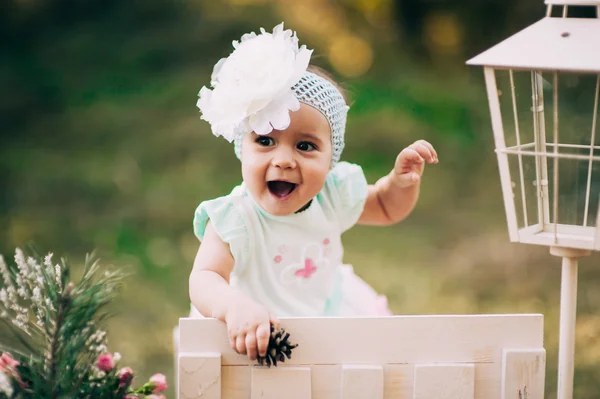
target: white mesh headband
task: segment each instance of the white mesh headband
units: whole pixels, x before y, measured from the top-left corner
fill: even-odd
[[[313,107],[322,113],[328,121],[331,129],[332,157],[331,166],[333,167],[339,160],[344,147],[344,136],[348,107],[343,96],[337,88],[328,80],[310,72],[306,72],[293,87],[292,90],[298,101]],[[242,144],[242,136],[238,136],[234,141],[234,148],[236,156],[241,160]]]

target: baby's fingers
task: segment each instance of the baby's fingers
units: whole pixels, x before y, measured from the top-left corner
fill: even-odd
[[[247,354],[249,359],[252,361],[256,360],[257,356],[257,339],[254,331],[249,331],[246,336],[245,341],[245,345]]]
[[[415,143],[419,148],[426,149],[427,153],[431,155],[431,159],[427,158],[428,162],[433,162],[437,163],[438,161],[438,156],[436,151],[433,146],[428,142],[424,140],[419,140]]]
[[[278,329],[280,324],[280,320],[273,314],[271,314],[269,315],[270,319],[270,323],[276,328],[274,329]]]
[[[417,172],[411,172],[409,173],[401,174],[397,175],[396,179],[396,184],[401,187],[408,187],[412,186],[416,184],[420,181],[421,177],[420,176]]]
[[[412,165],[417,164],[423,164],[425,159],[421,156],[417,150],[409,147],[404,149],[398,156],[398,161],[400,161],[400,165],[403,169],[408,168],[408,169],[402,171],[408,171],[412,170]]]
[[[430,145],[425,145],[429,143],[422,141],[418,141],[408,147],[410,148],[417,152],[423,159],[430,163],[436,162],[435,161],[434,153],[432,150],[432,146],[430,150]]]
[[[270,325],[263,323],[257,328],[256,333],[256,339],[258,355],[262,357],[266,355],[267,350],[270,336]]]
[[[234,351],[237,351],[236,344],[236,340],[237,336],[233,334],[229,333],[228,335],[229,343],[231,347]]]
[[[246,336],[242,334],[241,334],[237,336],[236,341],[235,349],[237,353],[244,355],[247,353],[246,348]]]

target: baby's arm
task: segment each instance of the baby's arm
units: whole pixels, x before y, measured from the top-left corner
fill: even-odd
[[[388,225],[396,223],[405,218],[412,212],[419,196],[420,183],[425,163],[438,163],[437,153],[431,144],[422,139],[405,148],[397,157],[394,168],[389,174],[379,179],[375,185],[368,186],[368,196],[362,214],[358,221],[359,224],[378,225]]]
[[[201,314],[207,317],[213,317],[226,322],[230,344],[235,351],[241,354],[247,354],[250,360],[255,360],[257,355],[265,356],[270,334],[270,324],[280,323],[265,307],[257,303],[247,296],[229,285],[229,278],[234,266],[234,260],[226,243],[221,240],[209,222],[206,228],[203,240],[197,253],[189,280],[189,290],[191,302]]]

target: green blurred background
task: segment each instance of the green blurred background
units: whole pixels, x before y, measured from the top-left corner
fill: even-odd
[[[548,352],[547,398],[555,398],[560,280],[560,259],[550,256],[547,248],[509,243],[481,69],[464,66],[465,60],[541,18],[546,11],[542,0],[279,0],[136,0],[4,0],[0,6],[0,192],[0,252],[10,259],[15,247],[34,242],[41,251],[64,255],[77,264],[94,248],[104,262],[133,272],[115,308],[120,314],[110,322],[109,347],[123,355],[123,362],[137,370],[140,382],[155,372],[165,372],[174,388],[172,329],[189,308],[187,279],[198,244],[191,229],[193,212],[199,202],[228,193],[242,178],[231,144],[213,137],[195,106],[199,89],[208,83],[213,64],[231,51],[231,41],[262,26],[269,30],[283,19],[286,27],[296,30],[302,43],[315,50],[312,62],[331,71],[349,93],[352,104],[343,159],[361,164],[371,182],[389,171],[399,150],[423,137],[436,146],[441,163],[426,168],[420,203],[405,222],[388,228],[355,227],[344,236],[346,260],[371,284],[386,295],[397,314],[494,313],[540,312],[545,315],[545,346]],[[600,303],[598,253],[580,261],[575,397],[596,399],[600,394]]]

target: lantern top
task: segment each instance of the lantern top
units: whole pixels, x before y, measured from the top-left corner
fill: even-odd
[[[566,5],[587,6],[600,6],[600,0],[545,0],[545,4],[550,5]]]
[[[543,70],[552,70],[591,73],[600,73],[600,19],[564,18],[558,18],[546,17],[512,36],[468,61],[466,64],[508,69]]]

